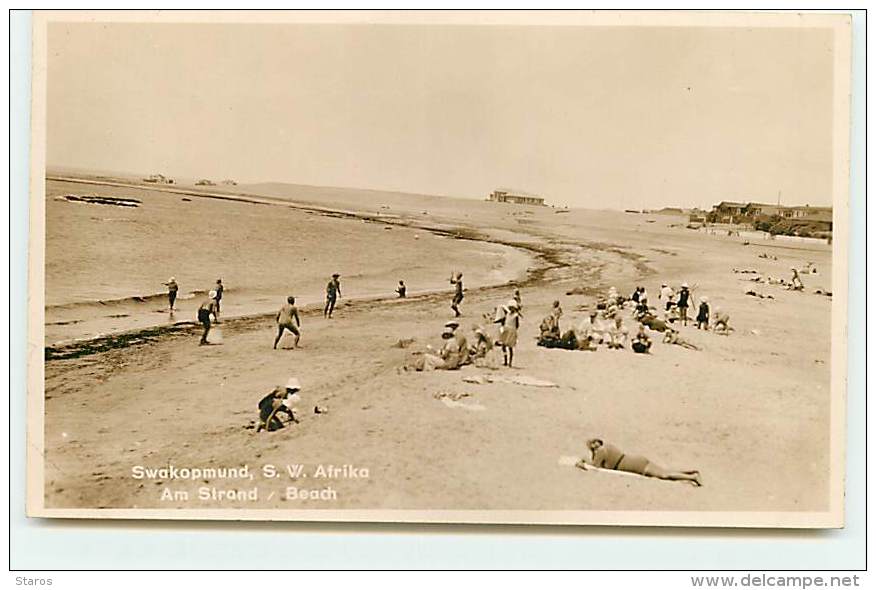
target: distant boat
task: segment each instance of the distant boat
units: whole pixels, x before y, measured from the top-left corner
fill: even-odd
[[[625,212],[628,213],[638,214],[642,212],[638,210],[626,209]]]

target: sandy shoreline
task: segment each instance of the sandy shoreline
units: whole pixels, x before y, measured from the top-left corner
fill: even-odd
[[[829,473],[830,373],[830,299],[810,292],[830,277],[830,250],[746,245],[670,227],[669,219],[650,224],[618,213],[580,212],[559,216],[542,209],[521,217],[481,202],[459,208],[458,223],[497,239],[542,250],[542,265],[523,282],[524,319],[516,369],[495,372],[551,380],[560,387],[544,389],[506,383],[471,385],[461,379],[490,372],[470,366],[454,372],[407,374],[397,372],[411,350],[393,347],[400,338],[415,338],[415,347],[437,342],[441,326],[450,314],[446,293],[427,294],[405,301],[367,300],[345,302],[331,322],[311,308],[303,315],[302,349],[271,351],[272,320],[262,316],[227,322],[222,346],[197,348],[192,328],[158,335],[135,345],[46,363],[46,506],[50,508],[313,508],[826,511]],[[683,335],[703,348],[700,353],[657,343],[651,356],[602,349],[593,353],[547,350],[534,346],[538,324],[555,298],[565,308],[564,324],[577,323],[595,294],[613,285],[626,292],[642,282],[655,297],[661,279],[693,284],[729,313],[737,331],[729,338],[685,328]],[[584,438],[598,434],[633,452],[645,453],[659,463],[701,469],[707,486],[697,489],[673,483],[585,473],[558,464],[559,457],[581,454]],[[211,467],[304,465],[311,477],[276,481],[260,475],[242,487],[259,487],[259,501],[197,500],[198,487],[234,488],[235,481],[138,480],[132,477],[132,465]],[[302,379],[305,401],[301,424],[269,434],[246,430],[260,396],[292,374]],[[794,293],[749,282],[731,269],[753,267],[778,277],[807,260],[815,260],[822,273],[807,280],[808,292]],[[470,289],[463,304],[465,329],[511,295],[509,286]],[[319,465],[367,467],[368,477],[313,478]],[[335,500],[285,500],[288,487],[334,489]],[[481,406],[481,411],[448,406],[435,397],[441,393],[468,394],[461,401]],[[164,488],[190,493],[189,501],[160,499]],[[780,262],[756,258],[763,248],[778,254]],[[751,286],[775,299],[758,299],[744,294]],[[328,408],[328,414],[312,414],[314,404]]]

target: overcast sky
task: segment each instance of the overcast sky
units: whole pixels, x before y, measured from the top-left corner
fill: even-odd
[[[832,32],[827,29],[762,29],[474,26],[67,24],[51,23],[49,29],[47,165],[246,181],[272,181],[391,190],[483,198],[495,187],[511,187],[543,195],[552,203],[584,207],[639,208],[669,205],[708,206],[723,199],[775,201],[780,190],[783,204],[830,204],[832,176]]]

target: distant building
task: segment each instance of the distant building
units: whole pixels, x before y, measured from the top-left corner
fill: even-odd
[[[754,224],[765,219],[779,217],[784,220],[806,222],[810,225],[816,225],[825,231],[832,231],[832,207],[788,206],[750,202],[746,204],[735,202],[723,201],[713,207],[712,211],[708,215],[708,221],[715,223]]]
[[[488,201],[529,205],[545,206],[544,198],[534,195],[527,194],[519,192],[512,192],[508,190],[495,190],[489,196]]]
[[[781,214],[783,208],[779,205],[773,204],[767,204],[751,202],[746,205],[743,211],[743,215],[753,217],[760,217],[764,216],[768,217]]]
[[[744,203],[725,201],[722,202],[714,206],[712,211],[710,214],[711,221],[717,223],[734,223],[734,221],[743,216],[743,212],[746,206]]]
[[[144,182],[159,184],[173,184],[174,180],[165,176],[161,174],[153,174],[143,179]]]

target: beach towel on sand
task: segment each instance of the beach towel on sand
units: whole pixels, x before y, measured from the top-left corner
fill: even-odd
[[[503,375],[478,375],[462,377],[464,382],[476,384],[483,384],[499,382],[516,384],[527,386],[547,388],[556,388],[560,385],[549,381],[538,379],[530,376],[522,375],[507,376]]]

